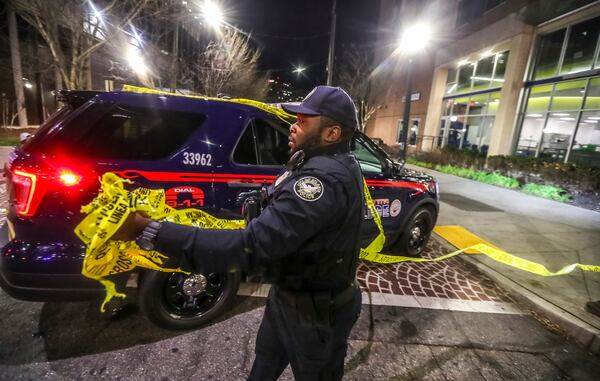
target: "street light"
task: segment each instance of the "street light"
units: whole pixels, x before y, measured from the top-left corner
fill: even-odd
[[[130,46],[126,57],[129,64],[132,69],[139,75],[144,76],[147,72],[148,68],[146,65],[139,49],[135,48],[137,47]]]
[[[401,131],[401,141],[403,146],[400,159],[404,162],[406,161],[407,145],[407,138],[410,120],[411,97],[412,93],[411,84],[412,86],[412,62],[414,57],[419,53],[423,52],[430,40],[431,36],[431,30],[425,23],[417,23],[404,30],[398,44],[398,52],[402,55],[408,57],[406,80],[406,88],[404,100],[403,127]]]
[[[223,22],[223,13],[218,4],[210,0],[206,0],[202,6],[202,10],[203,16],[206,22],[215,29],[218,29]]]
[[[293,71],[293,72],[297,74],[298,77],[301,74],[306,70],[306,68],[301,66],[296,67]]]

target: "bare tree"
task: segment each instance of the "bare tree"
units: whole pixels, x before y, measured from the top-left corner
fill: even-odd
[[[376,83],[379,79],[373,74],[375,66],[373,65],[371,55],[368,50],[360,49],[352,44],[351,46],[344,49],[344,52],[337,67],[335,83],[347,91],[354,101],[357,107],[359,115],[359,128],[363,132],[367,123],[376,111],[383,106],[376,102],[373,92],[376,87]]]
[[[260,100],[265,99],[267,87],[267,73],[259,74],[257,69],[260,52],[252,47],[248,37],[233,29],[229,28],[222,33],[217,41],[210,42],[197,61],[185,68],[181,68],[181,74],[180,81],[183,86],[205,95],[212,96],[226,95],[236,97],[242,97]]]
[[[97,1],[98,7],[94,13],[90,2],[78,0],[62,0],[59,5],[55,1],[39,0],[12,0],[12,4],[19,15],[37,30],[47,46],[51,54],[54,66],[60,74],[64,86],[68,89],[81,89],[89,85],[90,56],[96,51],[123,32],[125,26],[133,20],[150,0],[127,0]]]
[[[28,127],[27,114],[25,103],[24,86],[22,69],[21,64],[21,59],[15,13],[13,9],[9,7],[7,14],[8,16],[9,36],[11,55],[13,78],[17,103],[17,111],[20,127]]]

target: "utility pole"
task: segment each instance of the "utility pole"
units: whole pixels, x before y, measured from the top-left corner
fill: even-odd
[[[23,78],[21,65],[20,50],[19,45],[15,11],[9,5],[8,10],[9,41],[10,45],[12,66],[13,78],[17,103],[17,110],[20,127],[26,128],[28,125],[24,91]]]
[[[327,72],[327,85],[330,86],[332,85],[333,70],[334,60],[335,40],[336,28],[336,0],[333,0],[331,15],[331,25],[330,38],[328,59]]]

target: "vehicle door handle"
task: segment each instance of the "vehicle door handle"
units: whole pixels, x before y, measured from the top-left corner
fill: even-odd
[[[251,189],[258,189],[262,187],[262,183],[244,182],[231,181],[227,182],[228,187],[236,189],[244,188],[246,189],[250,188]]]

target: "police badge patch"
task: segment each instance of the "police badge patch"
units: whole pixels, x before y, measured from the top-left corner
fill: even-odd
[[[322,182],[318,179],[309,175],[308,177],[304,177],[296,181],[294,185],[294,191],[298,197],[306,201],[316,201],[322,196],[323,192],[323,186]]]

